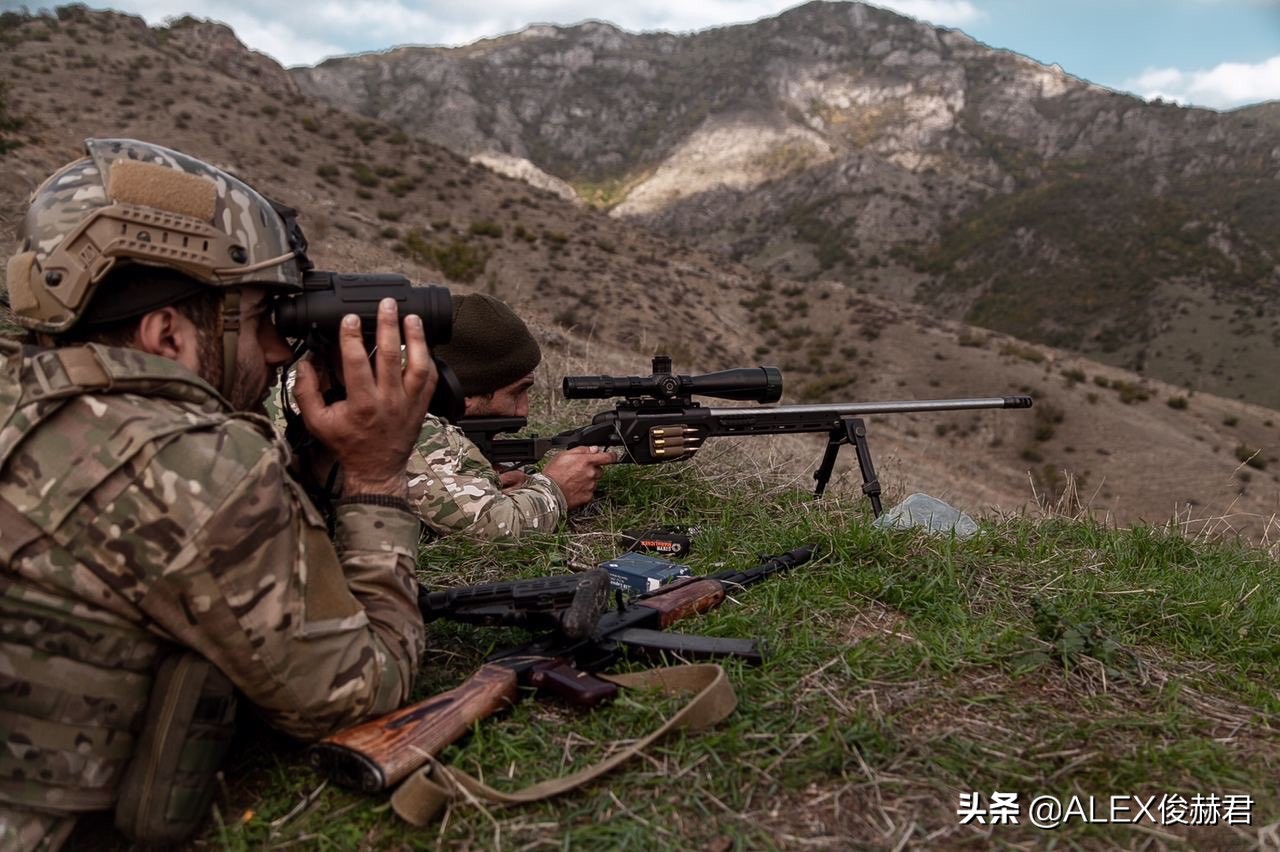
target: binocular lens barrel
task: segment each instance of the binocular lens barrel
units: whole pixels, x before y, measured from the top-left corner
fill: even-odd
[[[724,399],[771,403],[780,400],[782,392],[782,375],[776,367],[739,368],[693,376],[686,376],[660,373],[649,376],[614,377],[610,376],[568,376],[563,380],[563,392],[566,399],[601,399],[620,396],[627,397],[650,396],[667,400],[677,396],[700,395]]]
[[[342,316],[353,313],[361,317],[363,334],[370,338],[375,334],[378,305],[383,298],[391,297],[397,301],[399,317],[415,313],[422,319],[426,338],[432,344],[448,343],[451,337],[453,312],[451,294],[447,288],[434,285],[416,287],[404,276],[392,274],[351,274],[313,271],[306,273],[303,293],[276,301],[273,320],[280,333],[287,337],[302,338],[314,331],[336,335]]]

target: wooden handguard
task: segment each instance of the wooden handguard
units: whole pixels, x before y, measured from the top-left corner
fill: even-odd
[[[703,613],[719,605],[726,598],[723,584],[716,580],[696,579],[685,582],[677,582],[653,594],[635,601],[636,605],[647,607],[658,611],[660,628],[665,629],[677,621]]]
[[[511,667],[491,663],[483,666],[468,680],[458,687],[359,726],[341,731],[308,748],[308,759],[311,765],[343,787],[375,793],[393,786],[423,764],[426,756],[435,756],[467,732],[474,722],[489,716],[514,702],[517,696],[517,674]]]

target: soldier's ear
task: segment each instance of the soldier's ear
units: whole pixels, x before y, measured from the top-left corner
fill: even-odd
[[[140,319],[135,336],[134,347],[144,352],[177,361],[195,373],[200,374],[200,351],[198,330],[191,320],[173,307],[167,306],[149,312]]]

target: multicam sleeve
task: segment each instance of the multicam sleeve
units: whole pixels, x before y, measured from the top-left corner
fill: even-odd
[[[516,538],[528,531],[554,531],[568,509],[560,487],[545,475],[533,473],[521,487],[503,491],[495,469],[475,445],[460,430],[433,417],[428,417],[420,434],[416,454],[410,459],[409,472],[410,503],[414,505],[425,524],[440,535],[459,533],[485,540]]]
[[[191,488],[191,495],[211,509],[194,517],[178,556],[151,578],[139,608],[167,633],[216,664],[276,727],[299,738],[313,738],[398,707],[408,699],[424,642],[424,627],[416,599],[415,571],[419,524],[415,516],[395,508],[361,505],[343,506],[338,513],[338,549],[328,540],[323,519],[284,471],[284,453],[252,429],[232,427],[208,439],[189,434],[159,453],[150,467],[177,487],[186,480],[206,485]]]

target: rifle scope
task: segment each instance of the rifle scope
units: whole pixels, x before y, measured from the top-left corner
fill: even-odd
[[[274,308],[274,323],[284,337],[304,338],[313,332],[326,336],[336,335],[342,316],[352,312],[360,317],[364,336],[371,342],[375,335],[378,304],[384,297],[396,298],[400,318],[416,313],[422,320],[427,341],[432,344],[448,343],[451,337],[453,313],[451,294],[446,287],[434,285],[415,287],[406,277],[395,274],[351,274],[312,270],[305,273],[302,294],[276,300]]]
[[[647,397],[664,400],[699,395],[731,400],[740,400],[770,403],[778,401],[782,394],[782,376],[778,368],[770,366],[732,369],[693,376],[672,374],[670,357],[658,356],[653,359],[653,374],[649,376],[567,376],[563,382],[563,392],[566,399],[600,399],[621,396],[629,399]]]

